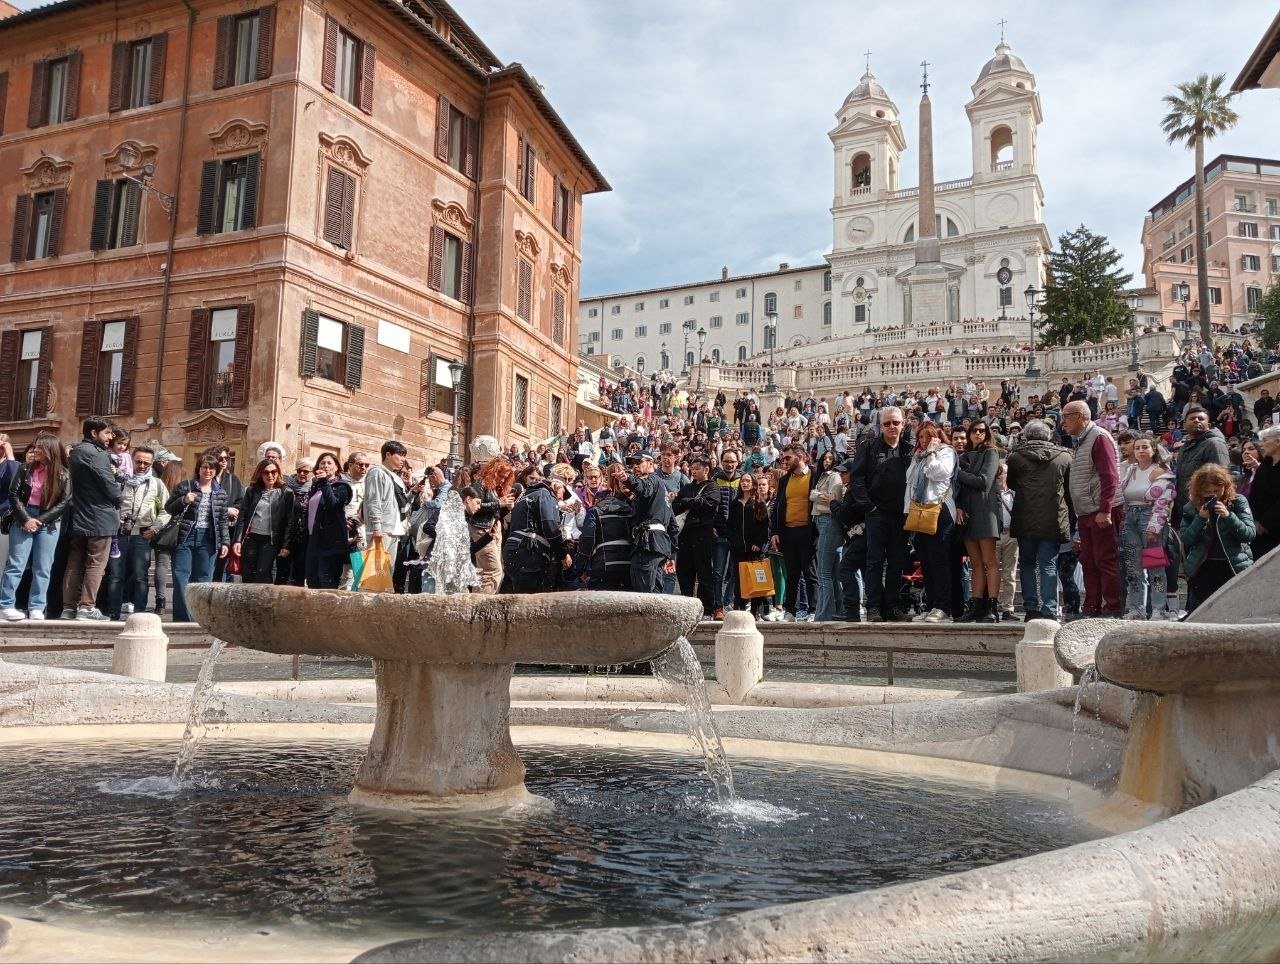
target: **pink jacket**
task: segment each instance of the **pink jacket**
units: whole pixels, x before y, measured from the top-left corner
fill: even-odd
[[[1152,506],[1152,512],[1146,531],[1159,535],[1168,524],[1171,510],[1176,492],[1176,476],[1166,468],[1162,474],[1150,483],[1146,496],[1147,503]],[[1123,492],[1139,470],[1138,464],[1134,463],[1129,466],[1120,488]]]

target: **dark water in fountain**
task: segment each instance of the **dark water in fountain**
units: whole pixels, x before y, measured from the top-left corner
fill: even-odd
[[[249,743],[209,739],[180,793],[168,779],[174,747],[165,743],[6,745],[0,770],[0,908],[42,920],[95,918],[124,924],[140,916],[275,928],[299,922],[338,934],[387,935],[598,926],[697,920],[776,903],[810,899],[959,871],[1068,845],[1097,835],[1067,818],[1060,804],[1020,794],[851,769],[734,758],[739,802],[721,807],[698,762],[685,754],[607,749],[524,747],[529,789],[554,801],[554,811],[512,816],[423,817],[376,813],[352,807],[344,799],[364,747],[354,742]]]

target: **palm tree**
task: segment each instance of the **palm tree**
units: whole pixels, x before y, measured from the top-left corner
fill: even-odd
[[[1204,142],[1225,132],[1238,122],[1238,116],[1229,103],[1232,93],[1223,91],[1225,74],[1210,75],[1201,73],[1194,81],[1178,84],[1175,93],[1162,98],[1170,110],[1161,123],[1169,143],[1193,147],[1195,152],[1195,245],[1197,269],[1197,294],[1200,308],[1199,321],[1203,341],[1208,347],[1213,347],[1208,280],[1208,265],[1205,247],[1204,176]]]

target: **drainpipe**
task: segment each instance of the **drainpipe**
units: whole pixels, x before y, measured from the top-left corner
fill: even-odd
[[[465,455],[469,441],[473,434],[475,383],[475,347],[476,315],[475,306],[478,288],[478,260],[480,249],[481,219],[481,188],[484,135],[484,127],[490,83],[489,75],[486,73],[481,100],[476,151],[476,174],[473,191],[475,218],[472,275],[472,298],[468,307],[467,354],[467,368],[470,375],[471,410],[467,417],[467,432],[459,442],[459,454],[463,464],[467,464]],[[454,432],[456,438],[457,427],[455,421]],[[433,371],[429,377],[436,378]]]
[[[189,0],[181,0],[188,11],[188,28],[184,61],[184,73],[176,157],[176,174],[166,253],[166,266],[161,298],[155,381],[151,427],[159,428],[163,372],[169,307],[174,266],[174,252],[182,186],[182,176],[189,101],[193,38],[197,13]]]

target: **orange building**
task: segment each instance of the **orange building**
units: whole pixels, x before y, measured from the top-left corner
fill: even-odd
[[[434,0],[279,0],[275,3],[64,0],[0,20],[0,224],[13,225],[7,262],[0,265],[0,428],[20,442],[47,428],[76,439],[83,416],[101,414],[183,455],[222,441],[244,459],[266,438],[285,441],[290,455],[375,448],[386,438],[403,439],[416,466],[449,453],[455,400],[449,363],[461,364],[458,442],[476,433],[536,443],[574,418],[581,197],[609,186],[521,65],[504,66],[449,5]]]

